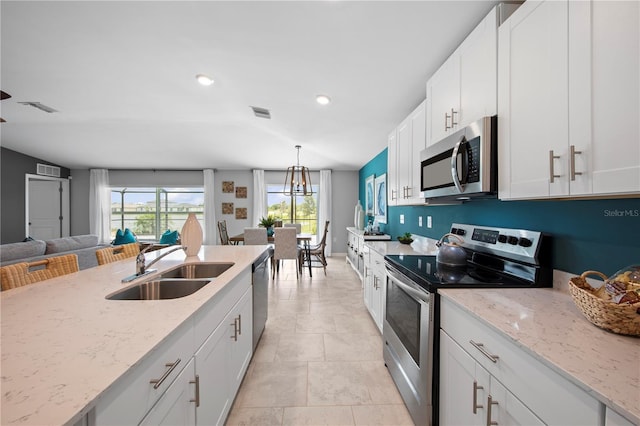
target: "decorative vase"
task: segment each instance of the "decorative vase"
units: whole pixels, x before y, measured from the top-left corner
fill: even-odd
[[[182,245],[185,249],[186,256],[195,256],[199,253],[203,240],[203,233],[202,228],[194,213],[189,213],[181,232],[181,239]]]
[[[275,227],[271,226],[267,228],[267,235],[268,237],[272,237],[274,233],[274,228]]]
[[[358,203],[355,208],[354,222],[354,226],[359,230],[363,230],[364,228],[364,210],[359,200]]]

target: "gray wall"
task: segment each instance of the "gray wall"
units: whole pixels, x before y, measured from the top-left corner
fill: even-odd
[[[245,227],[257,226],[252,222],[253,212],[253,173],[249,170],[217,170],[215,174],[216,188],[215,193],[216,201],[216,220],[227,220],[229,235],[240,234]],[[334,254],[346,253],[347,232],[345,227],[353,225],[353,211],[358,199],[358,171],[332,171],[332,220],[330,231],[333,245],[332,250]],[[199,171],[133,171],[109,170],[110,186],[154,186],[158,185],[175,186],[203,186],[203,174]],[[72,173],[71,190],[71,235],[85,234],[89,232],[89,170],[73,169]],[[235,187],[242,186],[247,187],[247,199],[235,199],[235,193],[222,193],[222,181],[233,181]],[[265,178],[266,183],[284,184],[284,171],[266,171]],[[234,202],[234,215],[222,214],[222,202]],[[237,207],[247,207],[247,219],[235,219],[235,211]],[[311,175],[312,182],[319,182],[319,172]]]
[[[25,174],[37,174],[37,163],[39,163],[61,167],[61,178],[68,178],[70,173],[69,169],[49,162],[4,148],[0,148],[0,243],[4,244],[22,241],[26,238],[25,231]],[[73,215],[70,220],[73,221]]]

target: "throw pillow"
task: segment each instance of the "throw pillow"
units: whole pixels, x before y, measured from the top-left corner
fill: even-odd
[[[132,243],[136,242],[136,238],[132,231],[131,232],[129,228],[125,228],[124,232],[120,229],[117,230],[115,238],[113,245],[119,245]]]
[[[177,244],[178,234],[178,230],[172,231],[168,230],[163,233],[159,242],[159,244],[164,244],[173,245]]]

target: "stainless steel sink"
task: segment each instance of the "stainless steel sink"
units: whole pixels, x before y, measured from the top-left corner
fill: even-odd
[[[192,263],[188,264],[184,264],[159,274],[161,279],[170,278],[179,278],[196,279],[213,278],[217,277],[233,266],[235,263]]]
[[[153,300],[174,299],[184,297],[194,293],[202,288],[206,285],[211,282],[211,279],[157,279],[137,284],[119,291],[105,297],[110,300]]]

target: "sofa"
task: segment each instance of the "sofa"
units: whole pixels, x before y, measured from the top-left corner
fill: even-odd
[[[40,260],[55,256],[70,254],[76,254],[78,257],[78,262],[80,270],[98,266],[96,254],[96,250],[110,246],[107,244],[98,244],[98,236],[89,234],[59,238],[44,241],[42,240],[31,240],[23,242],[13,243],[0,245],[0,266],[23,262],[31,262]]]

